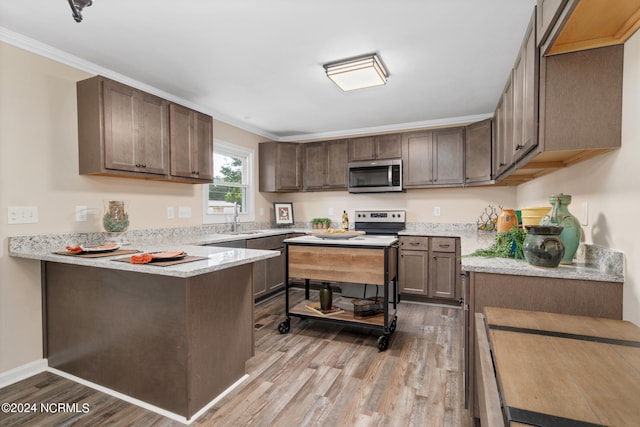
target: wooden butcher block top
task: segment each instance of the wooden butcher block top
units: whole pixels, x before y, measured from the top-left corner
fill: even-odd
[[[498,384],[506,414],[511,426],[532,425],[551,426],[560,425],[640,426],[640,328],[629,322],[617,320],[495,308],[485,308],[486,324],[492,349]]]

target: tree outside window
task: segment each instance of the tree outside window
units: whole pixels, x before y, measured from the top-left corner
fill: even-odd
[[[207,214],[234,214],[234,204],[237,203],[239,213],[247,213],[247,197],[248,181],[249,155],[236,147],[236,149],[227,145],[214,145],[214,183],[208,186]]]

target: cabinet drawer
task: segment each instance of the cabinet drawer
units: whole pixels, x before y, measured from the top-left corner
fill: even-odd
[[[417,250],[422,250],[429,251],[429,237],[413,236],[402,236],[400,239],[402,249]]]
[[[283,240],[287,237],[284,235],[279,235],[275,236],[271,236],[248,239],[246,245],[247,249],[258,249],[269,250],[278,249],[283,246]]]
[[[456,238],[431,237],[431,250],[437,252],[456,252]]]

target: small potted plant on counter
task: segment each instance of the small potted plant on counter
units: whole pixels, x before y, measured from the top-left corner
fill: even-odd
[[[312,228],[317,229],[325,229],[329,227],[332,221],[328,218],[312,218],[310,221],[312,225]]]

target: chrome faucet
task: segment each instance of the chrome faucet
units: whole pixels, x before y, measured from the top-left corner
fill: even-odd
[[[232,229],[233,232],[238,232],[239,222],[239,216],[238,203],[236,202],[234,202],[234,213]]]

